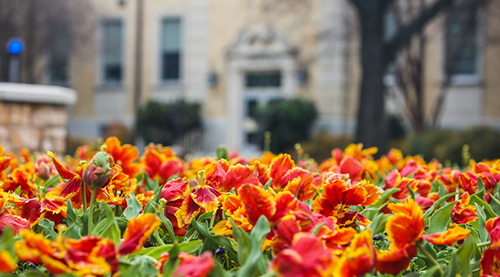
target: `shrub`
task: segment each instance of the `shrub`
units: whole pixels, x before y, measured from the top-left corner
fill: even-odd
[[[351,143],[353,142],[352,138],[345,135],[336,136],[326,131],[323,130],[316,133],[311,137],[310,141],[303,145],[304,151],[306,153],[312,158],[317,161],[322,161],[332,157],[331,153],[333,149],[337,148],[344,149]]]
[[[388,125],[388,135],[390,140],[395,139],[400,139],[404,137],[407,133],[404,122],[400,116],[395,114],[389,114],[386,118]]]
[[[149,101],[145,106],[141,107],[138,113],[136,123],[137,135],[143,138],[147,143],[149,142],[160,143],[164,145],[173,145],[179,137],[192,130],[199,129],[201,128],[201,105],[198,103],[191,103],[183,100],[179,100],[171,103],[162,103],[155,101]]]
[[[126,143],[128,144],[133,143],[133,139],[129,130],[126,125],[118,121],[116,121],[106,126],[104,132],[102,136],[104,141],[105,140],[110,137],[117,137],[121,142]]]
[[[459,131],[447,130],[440,130],[428,132],[421,135],[412,134],[400,141],[393,144],[393,146],[401,148],[404,154],[415,155],[419,154],[423,155],[426,160],[433,158],[443,161],[447,160],[462,166],[462,147],[466,144],[470,145],[470,150],[471,159],[478,160],[489,159],[493,159],[500,156],[500,132],[487,127],[475,127]]]
[[[275,153],[285,151],[293,148],[294,144],[306,140],[310,137],[313,125],[318,115],[317,109],[312,101],[297,98],[293,99],[278,99],[270,101],[265,107],[258,112],[257,119],[259,126],[259,134],[263,137],[264,132],[269,131],[271,134],[271,141],[270,150]]]

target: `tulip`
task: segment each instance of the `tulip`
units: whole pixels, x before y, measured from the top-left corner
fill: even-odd
[[[111,180],[112,174],[112,168],[114,163],[112,158],[105,152],[101,151],[94,155],[88,166],[85,169],[83,173],[83,182],[90,187],[92,191],[89,210],[88,225],[88,234],[90,234],[92,229],[93,211],[94,204],[95,200],[96,190],[104,187],[108,185]]]
[[[104,187],[109,184],[112,176],[112,165],[113,163],[111,157],[105,152],[100,151],[92,159],[89,164],[86,168],[83,173],[83,180],[92,190],[96,190]]]

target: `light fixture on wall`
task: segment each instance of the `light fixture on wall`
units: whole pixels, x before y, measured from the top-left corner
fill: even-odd
[[[207,77],[207,81],[210,86],[216,86],[218,82],[218,76],[216,72],[214,71],[210,71],[212,72],[209,72]]]
[[[299,84],[300,85],[305,85],[308,81],[308,71],[305,69],[301,69],[296,72],[296,80]]]
[[[124,7],[126,3],[126,1],[124,0],[118,0],[118,4],[120,7]]]

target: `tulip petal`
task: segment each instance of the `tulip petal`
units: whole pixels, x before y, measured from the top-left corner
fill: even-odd
[[[397,275],[403,270],[408,268],[412,259],[417,253],[417,248],[415,244],[412,244],[403,249],[392,249],[380,251],[377,255],[376,268],[377,271],[383,274],[388,274]]]
[[[145,214],[140,217],[131,219],[128,224],[125,232],[123,238],[122,244],[118,247],[117,252],[120,255],[126,255],[132,253],[141,249],[146,241],[151,235],[155,229],[159,227],[161,223],[159,219],[156,215],[152,214]]]
[[[442,233],[438,233],[425,235],[422,237],[426,240],[436,245],[448,245],[453,246],[456,241],[463,240],[468,237],[471,231],[463,228],[457,225],[450,229],[449,229]]]
[[[257,186],[249,184],[244,184],[238,189],[237,194],[240,198],[241,202],[245,207],[248,214],[248,219],[251,224],[256,224],[259,218],[263,215],[270,219],[272,218],[276,211],[276,202],[272,196],[268,192],[261,188]]]
[[[12,273],[13,271],[17,269],[18,265],[17,264],[11,255],[9,251],[5,250],[0,250],[0,273]]]
[[[61,177],[68,180],[74,177],[76,174],[71,172],[64,167],[55,156],[55,154],[49,151],[48,150],[47,154],[52,160],[55,167]]]

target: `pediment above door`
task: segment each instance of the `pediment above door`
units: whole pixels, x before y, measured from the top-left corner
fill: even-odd
[[[227,51],[228,57],[233,58],[255,58],[264,57],[287,56],[293,56],[297,53],[297,49],[290,45],[285,39],[281,32],[280,32],[275,28],[268,26],[264,27],[249,27],[242,30]]]

